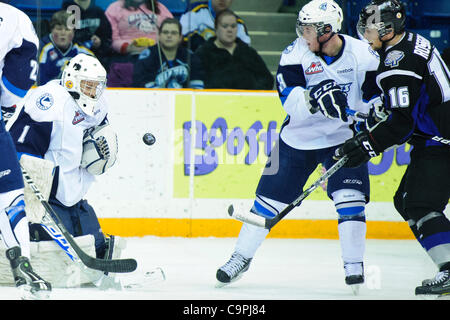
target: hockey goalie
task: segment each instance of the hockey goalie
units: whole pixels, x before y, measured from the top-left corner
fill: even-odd
[[[24,101],[23,107],[9,129],[22,165],[48,200],[48,204],[56,212],[65,228],[76,240],[80,247],[97,259],[112,259],[119,256],[124,246],[124,239],[112,236],[107,237],[101,229],[96,213],[85,197],[96,177],[103,174],[116,163],[118,148],[117,136],[108,119],[108,103],[104,94],[106,83],[106,71],[95,57],[84,54],[78,54],[67,63],[63,70],[61,78],[53,80],[31,91]],[[99,272],[79,272],[73,269],[65,252],[56,246],[42,220],[45,213],[40,202],[33,204],[35,200],[33,193],[25,199],[27,216],[30,222],[30,235],[33,242],[32,257],[36,271],[41,266],[55,270],[42,270],[54,287],[65,287],[76,286],[90,281],[99,276]],[[46,263],[47,258],[52,262]]]

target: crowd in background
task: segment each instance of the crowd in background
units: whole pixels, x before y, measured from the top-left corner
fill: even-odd
[[[268,90],[273,89],[274,79],[260,55],[251,45],[251,39],[243,20],[230,10],[232,0],[213,0],[197,1],[182,15],[175,17],[166,6],[156,0],[113,0],[105,11],[90,0],[64,0],[60,10],[53,14],[50,21],[40,21],[37,30],[40,37],[39,70],[37,85],[42,85],[52,79],[59,77],[66,62],[80,52],[94,55],[102,62],[108,73],[108,87],[178,88],[214,88]],[[442,53],[444,60],[448,62],[449,50]]]
[[[108,87],[178,88],[214,88],[268,90],[273,89],[274,79],[263,60],[252,46],[245,23],[230,8],[232,0],[221,1],[213,0],[197,3],[181,16],[175,17],[166,6],[156,0],[115,0],[104,10],[87,0],[65,0],[62,5],[61,10],[54,13],[48,24],[40,22],[38,33],[40,37],[39,70],[37,85],[42,85],[51,80],[59,77],[66,62],[80,52],[96,55],[108,72]]]

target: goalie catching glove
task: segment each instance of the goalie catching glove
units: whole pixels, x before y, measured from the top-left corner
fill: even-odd
[[[347,99],[345,94],[342,90],[340,86],[333,80],[329,79],[330,80],[324,80],[312,88],[309,93],[310,103],[312,107],[312,111],[313,113],[319,110],[328,118],[333,119],[339,118],[346,123],[348,119],[346,111],[347,105]]]
[[[106,124],[94,128],[93,130],[88,130],[85,135],[83,141],[83,151],[81,163],[81,167],[86,169],[89,173],[95,175],[101,175],[108,169],[113,166],[117,158],[118,146],[117,135],[108,124]]]
[[[379,155],[381,151],[377,151],[375,142],[370,133],[366,131],[362,131],[352,138],[348,140],[340,147],[335,151],[334,159],[338,160],[347,154],[348,160],[343,166],[353,168],[358,167],[366,162],[370,160],[370,158],[375,157]]]

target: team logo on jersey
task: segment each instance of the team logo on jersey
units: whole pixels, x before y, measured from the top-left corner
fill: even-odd
[[[73,82],[70,80],[66,81],[65,84],[66,88],[71,89],[73,88]]]
[[[352,83],[351,81],[350,83],[338,84],[341,88],[341,91],[345,94],[347,95],[350,91]],[[307,85],[307,90],[311,90],[315,85],[309,85],[308,87]]]
[[[78,111],[75,111],[75,115],[72,121],[72,124],[75,125],[85,120],[85,118],[83,114]]]
[[[297,41],[297,39],[295,40],[288,46],[287,46],[283,52],[283,54],[287,54],[291,52],[294,48]]]
[[[321,10],[326,11],[327,7],[327,3],[325,2],[323,3],[319,6],[320,11]]]
[[[53,61],[57,59],[58,57],[58,55],[56,51],[54,50],[50,50],[49,55],[50,59]]]
[[[44,93],[37,99],[36,104],[37,107],[42,110],[47,110],[53,105],[54,101],[54,100],[51,94],[49,93]]]
[[[309,75],[314,74],[316,74],[324,71],[323,67],[320,62],[314,62],[306,69],[305,74]]]
[[[396,50],[389,52],[384,62],[385,66],[390,66],[391,68],[396,67],[398,66],[400,61],[404,58],[405,55],[404,52]]]

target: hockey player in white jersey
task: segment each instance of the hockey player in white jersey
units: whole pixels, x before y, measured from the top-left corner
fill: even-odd
[[[276,77],[279,96],[287,115],[281,129],[279,140],[272,151],[257,188],[254,204],[250,211],[266,218],[273,218],[299,196],[306,181],[320,163],[327,169],[335,163],[332,157],[336,148],[355,134],[352,128],[353,119],[347,115],[346,108],[369,113],[372,104],[380,102],[378,89],[375,82],[375,74],[379,61],[377,56],[365,42],[339,33],[343,17],[340,7],[333,0],[313,0],[304,6],[299,13],[297,23],[298,38],[283,51]],[[356,289],[364,280],[364,258],[366,229],[365,218],[365,206],[369,199],[369,181],[367,164],[353,169],[341,169],[328,180],[327,195],[334,203],[337,211],[339,235],[346,283]],[[243,272],[247,271],[257,250],[269,232],[267,229],[244,223],[242,227],[230,260],[217,270],[218,286],[226,285],[240,278]],[[273,170],[278,164],[278,171]]]
[[[22,292],[22,299],[30,299],[47,298],[52,286],[34,272],[30,263],[30,246],[28,222],[25,212],[24,191],[24,184],[21,171],[16,154],[13,142],[10,135],[5,128],[5,124],[14,113],[16,105],[20,105],[21,101],[36,79],[37,67],[36,57],[37,53],[38,41],[34,28],[29,18],[21,11],[7,4],[0,3],[0,104],[1,108],[0,125],[0,150],[1,154],[0,161],[0,229],[2,240],[6,247],[6,256],[10,262],[15,284]]]
[[[117,151],[117,138],[107,119],[108,106],[103,94],[106,84],[106,71],[95,57],[84,54],[79,54],[68,62],[60,79],[53,80],[31,91],[25,100],[23,108],[10,129],[19,158],[26,154],[53,162],[56,168],[48,202],[58,214],[67,230],[74,236],[94,235],[96,258],[111,259],[115,248],[119,245],[116,241],[124,239],[112,236],[107,239],[101,229],[95,211],[84,198],[96,175],[102,174],[115,163]],[[39,241],[52,239],[39,224],[30,224],[30,232],[33,240]]]

